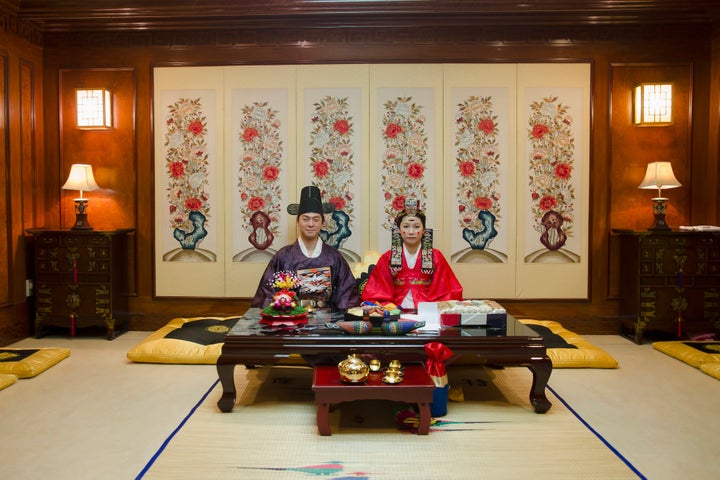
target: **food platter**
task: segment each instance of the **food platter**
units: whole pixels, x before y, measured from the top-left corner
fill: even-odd
[[[376,304],[372,305],[363,304],[362,306],[348,309],[345,314],[345,320],[350,321],[370,321],[373,327],[380,327],[382,324],[399,320],[401,312],[393,305],[390,309]]]

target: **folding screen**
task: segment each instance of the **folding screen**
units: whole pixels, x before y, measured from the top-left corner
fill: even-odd
[[[368,253],[388,250],[390,223],[407,198],[415,197],[427,211],[428,226],[434,229],[436,246],[446,254],[470,298],[587,298],[588,265],[589,64],[498,65],[342,65],[191,68],[155,68],[156,168],[156,293],[161,296],[253,296],[257,279],[274,252],[297,237],[293,218],[284,211],[303,185],[316,184],[337,210],[327,217],[322,237],[353,263],[361,261]]]

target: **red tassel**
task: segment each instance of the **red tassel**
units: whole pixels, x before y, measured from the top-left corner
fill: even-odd
[[[78,282],[77,262],[77,260],[75,259],[73,259],[73,278],[74,284],[77,284]]]
[[[71,336],[75,337],[75,314],[73,313],[72,312],[70,316],[71,318]]]

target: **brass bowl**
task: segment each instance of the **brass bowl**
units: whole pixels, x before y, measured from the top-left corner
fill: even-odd
[[[402,367],[402,365],[400,361],[398,360],[391,360],[388,365],[388,368],[400,370]]]
[[[403,379],[402,375],[399,375],[393,371],[387,371],[383,377],[382,378],[382,382],[390,384],[396,384],[400,383],[404,380]]]
[[[372,359],[369,361],[369,365],[370,371],[375,372],[379,372],[382,368],[381,361],[377,359]]]

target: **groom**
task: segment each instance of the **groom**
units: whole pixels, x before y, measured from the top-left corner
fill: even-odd
[[[280,271],[293,271],[300,277],[302,285],[299,295],[302,304],[312,309],[323,308],[330,308],[334,310],[344,310],[359,305],[359,297],[355,279],[348,263],[338,250],[324,243],[319,236],[325,220],[324,214],[332,212],[334,208],[332,204],[322,202],[320,190],[315,186],[307,186],[302,189],[299,204],[292,204],[287,207],[288,214],[297,215],[296,221],[299,233],[297,241],[280,249],[272,258],[261,278],[251,306],[263,308],[269,304],[275,292],[270,284],[274,274]]]

